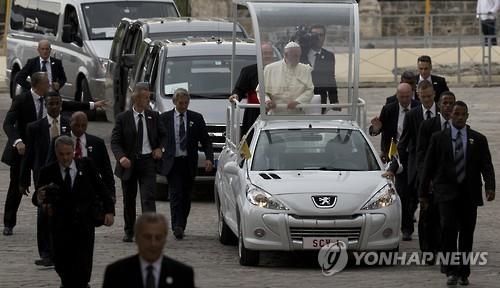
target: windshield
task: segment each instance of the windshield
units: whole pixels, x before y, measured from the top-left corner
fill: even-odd
[[[164,75],[164,95],[171,97],[176,88],[184,88],[189,91],[191,98],[227,98],[232,89],[231,84],[231,55],[206,55],[197,57],[173,57],[167,58],[166,69]],[[256,63],[256,56],[238,56],[235,60],[235,74],[237,78],[242,68]]]
[[[89,38],[91,40],[113,39],[116,29],[119,24],[121,19],[125,17],[132,19],[142,18],[165,17],[175,17],[179,16],[175,7],[172,3],[166,2],[150,2],[146,1],[140,2],[114,2],[92,3],[86,3],[82,4],[82,9],[84,16]]]
[[[264,130],[260,133],[255,151],[252,164],[252,170],[262,171],[281,170],[314,170],[337,171],[368,171],[381,170],[373,153],[364,137],[359,131],[344,129],[312,129]]]

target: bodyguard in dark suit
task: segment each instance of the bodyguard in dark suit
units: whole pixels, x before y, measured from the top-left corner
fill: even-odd
[[[71,287],[82,288],[87,287],[91,277],[93,257],[95,226],[94,210],[97,197],[102,201],[104,211],[104,225],[109,226],[114,223],[114,204],[110,193],[103,183],[92,161],[87,158],[78,159],[74,160],[74,141],[68,136],[60,136],[55,142],[57,162],[53,162],[40,171],[38,198],[47,208],[51,223],[51,233],[53,240],[53,245],[55,269],[61,280],[62,287]]]
[[[14,226],[16,225],[16,215],[22,196],[19,192],[19,180],[21,165],[21,158],[25,153],[26,129],[28,124],[46,116],[48,111],[45,108],[43,96],[49,91],[49,82],[46,73],[41,72],[37,72],[30,77],[33,85],[32,89],[14,98],[10,108],[5,117],[3,128],[8,138],[5,148],[2,155],[2,161],[10,166],[10,183],[5,203],[4,218],[4,235],[12,235]],[[87,110],[92,106],[103,106],[105,102],[87,103],[83,103],[71,101],[62,101],[62,111],[70,111]]]
[[[112,167],[105,143],[103,139],[86,132],[88,124],[88,120],[87,115],[83,112],[79,111],[72,114],[70,122],[71,132],[71,136],[75,142],[75,159],[80,159],[86,157],[94,161],[94,163],[106,187],[111,193],[114,200],[116,199],[115,182]]]
[[[473,238],[477,215],[477,207],[483,205],[482,188],[484,179],[485,192],[487,201],[492,201],[495,197],[495,175],[487,140],[485,136],[466,125],[468,114],[467,105],[461,101],[456,101],[453,107],[451,129],[447,129],[437,132],[432,135],[424,163],[423,180],[420,191],[421,206],[427,207],[429,201],[428,188],[431,180],[434,196],[434,201],[438,204],[441,220],[442,242],[444,252],[472,252]],[[447,285],[456,285],[458,281],[463,285],[469,285],[468,277],[470,273],[470,265],[461,259],[460,265],[446,265],[445,270],[448,277]]]
[[[155,198],[156,172],[157,160],[161,159],[162,155],[162,149],[165,145],[165,129],[160,121],[159,112],[148,110],[149,100],[149,85],[146,83],[138,83],[135,88],[132,97],[133,105],[132,110],[125,111],[117,115],[115,126],[112,131],[111,144],[111,148],[116,160],[115,175],[122,180],[123,197],[124,205],[125,234],[123,240],[125,242],[132,242],[133,238],[133,227],[136,217],[136,207],[137,185],[139,184],[142,212],[156,212]]]
[[[418,105],[419,102],[411,99],[412,89],[410,85],[406,83],[400,83],[397,88],[397,92],[396,92],[398,101],[390,104],[384,105],[379,116],[374,117],[371,121],[371,125],[369,128],[369,132],[372,137],[382,133],[381,140],[381,157],[384,161],[387,161],[387,157],[392,139],[398,141],[402,132],[404,116],[406,112],[410,111],[410,109]]]
[[[416,78],[417,84],[421,82],[422,80],[426,80],[430,81],[433,85],[435,93],[435,102],[438,103],[441,95],[444,91],[449,91],[445,78],[435,75],[431,75],[432,68],[432,64],[431,57],[426,55],[422,55],[417,60],[417,66],[420,74]]]
[[[416,79],[415,81],[416,75],[411,71],[404,71],[401,76],[400,83],[408,83],[412,88],[412,99],[417,100],[419,100],[418,95],[416,91]],[[397,102],[396,94],[393,95],[386,98],[386,105],[395,102]]]
[[[117,287],[126,288],[165,288],[169,287],[186,288],[190,288],[194,287],[194,273],[191,267],[181,263],[163,255],[163,250],[166,242],[168,231],[167,219],[161,214],[146,212],[137,218],[135,233],[136,243],[138,247],[138,254],[127,258],[122,259],[107,266],[104,275],[103,288],[113,288]]]
[[[46,72],[49,76],[49,83],[52,89],[58,91],[63,87],[67,79],[62,64],[61,60],[55,58],[50,56],[51,50],[51,46],[49,40],[40,40],[38,44],[38,50],[39,56],[29,59],[16,76],[15,83],[21,86],[27,92],[31,87],[30,83],[26,79],[37,72]]]
[[[439,104],[439,112],[436,117],[426,120],[421,123],[417,139],[417,144],[416,148],[417,154],[417,171],[423,172],[425,156],[429,145],[430,139],[433,133],[449,128],[453,104],[455,103],[455,95],[449,91],[445,91],[441,96]],[[440,222],[438,206],[433,199],[433,191],[432,187],[423,187],[423,189],[428,189],[428,203],[427,207],[420,207],[420,212],[418,226],[419,243],[420,249],[424,252],[431,252],[435,253],[441,251],[441,241]],[[418,173],[419,181],[420,184],[422,173]],[[434,263],[435,259],[429,262]]]
[[[411,236],[414,230],[414,225],[413,223],[414,215],[418,205],[418,200],[417,189],[418,185],[416,152],[417,138],[421,122],[425,119],[430,119],[436,116],[437,108],[434,99],[434,92],[432,84],[428,80],[424,80],[419,83],[417,90],[419,91],[420,99],[422,104],[417,106],[407,113],[405,115],[403,124],[403,128],[400,139],[398,143],[398,153],[401,159],[407,159],[403,173],[407,175],[407,192],[402,199],[402,222],[403,240],[411,240]]]
[[[302,53],[301,59],[300,63],[309,64],[313,69],[312,74],[312,78],[314,86],[314,94],[319,94],[321,97],[321,103],[326,105],[328,97],[330,104],[338,103],[338,99],[337,86],[335,76],[335,55],[322,47],[326,38],[326,28],[322,25],[313,25],[311,28],[311,32],[312,36],[309,50]],[[321,113],[325,114],[327,110],[323,108]]]
[[[20,194],[28,195],[29,191],[31,170],[33,170],[34,187],[37,189],[41,186],[38,184],[40,170],[49,163],[50,155],[54,153],[53,140],[60,135],[69,135],[70,132],[69,121],[61,116],[61,96],[56,92],[48,92],[45,97],[45,104],[48,116],[27,125],[26,152],[22,159],[21,166]],[[52,257],[52,243],[50,235],[48,214],[42,205],[37,205],[37,242],[40,259],[35,261],[35,265],[49,266],[53,266]]]
[[[167,143],[161,169],[161,174],[167,176],[170,199],[172,228],[176,239],[183,239],[191,204],[190,194],[198,165],[198,146],[200,142],[205,155],[205,169],[208,173],[212,170],[214,157],[213,152],[212,145],[210,141],[205,122],[202,115],[188,109],[190,97],[186,89],[179,88],[174,93],[172,98],[175,108],[162,114],[161,120],[167,131]]]

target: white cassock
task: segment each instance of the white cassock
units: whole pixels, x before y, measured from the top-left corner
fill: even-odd
[[[266,101],[270,99],[274,101],[277,104],[287,104],[292,101],[296,101],[303,104],[310,103],[313,96],[314,87],[313,85],[311,72],[312,68],[308,65],[300,63],[296,66],[292,68],[287,65],[283,59],[266,65],[264,69],[264,81],[266,92]],[[283,113],[290,113],[294,114],[299,113],[304,113],[299,109],[289,110],[285,108],[276,108],[274,112]],[[257,93],[259,87],[257,87]]]

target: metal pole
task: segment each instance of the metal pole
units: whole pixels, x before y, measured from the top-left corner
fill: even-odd
[[[457,82],[460,83],[461,83],[461,33],[459,33],[458,38],[458,45],[457,58],[458,56],[457,63],[458,61],[457,70]]]
[[[394,67],[393,69],[394,81],[396,85],[398,82],[398,71],[397,60],[398,42],[398,36],[397,34],[394,38]]]
[[[488,42],[488,86],[492,85],[491,84],[491,55],[492,43],[492,39],[491,35],[489,35]]]

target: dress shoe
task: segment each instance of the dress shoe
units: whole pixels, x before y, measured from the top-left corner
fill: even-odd
[[[13,234],[13,228],[9,227],[4,227],[3,231],[3,235],[8,236],[14,235]]]
[[[455,275],[450,275],[449,277],[448,275],[447,281],[447,285],[451,286],[453,285],[457,285],[458,279],[459,278]]]
[[[133,236],[131,235],[125,234],[122,240],[124,242],[133,242]]]
[[[182,240],[184,237],[184,229],[181,227],[178,226],[174,228],[174,233],[173,231],[174,237],[178,240]]]
[[[464,276],[461,276],[459,279],[459,284],[463,286],[465,286],[469,285],[469,282],[468,277]]]
[[[48,258],[42,258],[34,261],[35,265],[47,267],[53,266],[55,264]]]
[[[403,232],[403,235],[402,240],[405,241],[411,241],[412,239],[411,233],[407,232]]]

